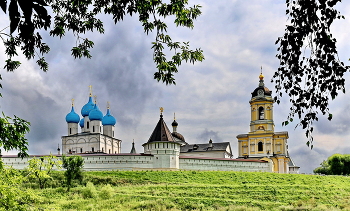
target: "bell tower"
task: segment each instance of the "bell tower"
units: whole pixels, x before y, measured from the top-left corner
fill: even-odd
[[[288,131],[276,132],[274,131],[273,110],[273,105],[274,101],[271,92],[264,84],[264,77],[261,71],[259,78],[259,85],[252,93],[250,102],[249,100],[251,117],[250,124],[250,128],[248,134],[239,134],[237,137],[238,140],[239,158],[243,158],[265,160],[271,162],[272,172],[285,173],[289,173],[289,167],[292,167],[292,161],[289,156],[287,143],[288,135]]]
[[[271,95],[271,91],[264,85],[264,77],[262,73],[261,73],[259,77],[259,86],[251,93],[252,97],[250,101],[249,101],[251,109],[250,134],[265,133],[272,133],[274,132],[273,109],[273,103],[274,101]]]

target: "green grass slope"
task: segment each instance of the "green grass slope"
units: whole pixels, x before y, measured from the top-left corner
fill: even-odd
[[[68,193],[64,187],[54,188],[48,188],[43,190],[35,189],[41,197],[41,202],[36,206],[51,210],[180,210],[350,210],[350,177],[334,176],[296,175],[267,173],[187,171],[105,171],[103,172],[85,172],[85,184],[74,188]]]

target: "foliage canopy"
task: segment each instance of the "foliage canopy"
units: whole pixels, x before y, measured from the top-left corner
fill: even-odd
[[[332,115],[329,111],[329,101],[335,99],[338,94],[345,91],[344,82],[345,84],[344,73],[349,70],[349,66],[345,66],[339,59],[336,45],[336,41],[331,32],[331,26],[336,19],[345,18],[334,8],[340,0],[307,0],[309,1],[298,0],[294,1],[286,0],[287,9],[285,14],[288,16],[290,23],[286,25],[284,36],[278,38],[276,42],[279,45],[277,57],[280,63],[280,66],[273,77],[277,94],[275,98],[278,104],[284,90],[290,98],[291,106],[287,120],[282,124],[287,124],[292,121],[296,114],[300,121],[297,126],[300,126],[306,130],[306,135],[309,139],[307,145],[313,148],[313,139],[312,135],[313,129],[312,123],[318,120],[318,114],[320,111],[322,115],[328,115],[328,120],[332,120]]]

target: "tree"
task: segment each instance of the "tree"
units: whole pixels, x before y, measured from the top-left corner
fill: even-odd
[[[340,0],[310,0],[306,1],[302,0],[286,0],[287,9],[286,13],[289,19],[290,23],[286,25],[284,36],[278,38],[276,42],[279,45],[277,57],[280,62],[280,66],[273,77],[277,94],[275,100],[279,103],[282,96],[282,91],[286,92],[290,98],[291,106],[287,120],[282,124],[287,124],[292,121],[295,115],[300,119],[297,125],[306,130],[306,135],[309,139],[307,145],[313,148],[313,139],[312,135],[313,129],[312,123],[318,120],[319,111],[323,115],[328,115],[328,120],[332,120],[332,115],[329,111],[329,101],[335,99],[340,92],[345,93],[344,82],[345,84],[344,73],[349,70],[349,66],[345,66],[339,59],[336,46],[336,41],[331,32],[331,25],[337,19],[345,18],[334,8]]]
[[[28,174],[29,172],[29,177],[35,178],[38,180],[39,186],[42,190],[45,186],[46,182],[50,179],[51,179],[50,172],[51,172],[53,168],[60,169],[62,164],[62,161],[57,159],[57,157],[50,154],[49,156],[44,156],[39,158],[33,157],[33,158],[29,160],[29,164],[27,168]]]
[[[0,208],[7,210],[27,210],[32,207],[32,203],[36,200],[35,194],[30,191],[22,191],[21,185],[25,178],[16,170],[12,168],[8,168],[4,165],[0,155]],[[18,156],[24,158],[22,157],[28,156],[27,152],[28,148],[27,149],[28,143],[25,134],[29,132],[29,127],[30,123],[16,116],[13,118],[6,116],[2,112],[3,118],[0,117],[0,147],[6,151],[13,150],[19,150]],[[1,148],[0,153],[1,155]]]
[[[115,23],[122,21],[125,15],[138,15],[139,20],[143,27],[146,34],[155,31],[155,39],[152,43],[153,54],[153,58],[158,70],[154,74],[154,78],[167,84],[175,84],[174,73],[178,72],[178,67],[184,61],[193,63],[204,59],[201,49],[190,50],[188,42],[179,43],[181,42],[172,41],[171,37],[167,34],[167,25],[164,19],[174,15],[174,25],[194,28],[193,22],[201,13],[199,4],[187,8],[188,0],[171,0],[170,3],[165,3],[161,0],[121,0],[117,1],[111,0],[28,0],[10,0],[7,6],[7,0],[0,0],[0,5],[4,13],[8,12],[10,21],[8,33],[1,31],[0,36],[3,40],[6,48],[5,53],[8,57],[4,68],[11,72],[20,66],[20,62],[12,60],[14,56],[18,55],[18,50],[19,46],[26,59],[33,59],[38,56],[37,64],[44,71],[48,71],[48,65],[43,55],[47,54],[50,50],[49,46],[42,40],[42,32],[50,30],[50,36],[56,36],[61,37],[65,35],[67,31],[71,31],[77,37],[76,46],[72,48],[71,53],[73,57],[78,58],[84,57],[91,58],[89,49],[93,47],[94,43],[87,38],[80,37],[86,32],[95,30],[100,33],[104,33],[103,22],[96,17],[102,13],[111,15]],[[167,58],[164,52],[165,48],[173,53],[172,58]],[[54,14],[52,18],[50,14]]]
[[[72,186],[72,181],[76,179],[82,181],[83,177],[82,169],[84,165],[84,161],[82,157],[80,156],[75,155],[73,156],[68,156],[70,157],[62,156],[62,167],[66,170],[64,174],[66,179],[67,191],[69,191]]]
[[[318,168],[314,169],[314,173],[324,174],[329,175],[350,175],[350,154],[333,154],[326,160],[321,163],[321,167],[316,167]]]
[[[28,156],[27,152],[28,148],[28,143],[26,137],[25,139],[25,134],[29,132],[29,128],[30,124],[29,122],[20,118],[16,116],[13,118],[6,116],[3,112],[3,118],[0,117],[0,147],[2,148],[6,151],[13,150],[18,150],[18,156],[24,158],[22,157]],[[0,150],[0,155],[1,153],[1,148]]]

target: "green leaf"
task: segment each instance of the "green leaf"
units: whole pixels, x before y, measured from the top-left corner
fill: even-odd
[[[328,116],[328,120],[331,121],[333,116],[334,115],[330,114]]]
[[[21,63],[18,61],[13,61],[10,59],[9,59],[5,61],[6,63],[4,67],[5,70],[6,68],[6,70],[11,72],[18,68],[19,67]]]
[[[44,57],[41,57],[38,61],[37,59],[37,63],[42,71],[47,72],[48,70],[48,64],[45,60]]]

